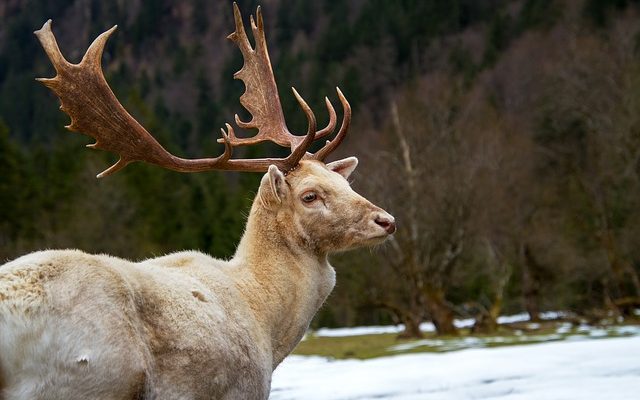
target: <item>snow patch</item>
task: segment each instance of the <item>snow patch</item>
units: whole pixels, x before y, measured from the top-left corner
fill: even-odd
[[[367,326],[343,328],[320,328],[312,334],[320,337],[333,337],[354,336],[378,334],[396,334],[401,332],[405,329],[403,324],[398,325],[382,326]],[[512,315],[498,317],[496,321],[500,324],[508,324],[529,321],[529,316],[526,312]],[[553,320],[569,316],[567,312],[551,311],[540,313],[541,320]],[[463,319],[458,319],[454,320],[454,325],[460,329],[472,327],[476,321],[472,318],[467,318]],[[427,333],[435,331],[435,326],[430,322],[425,322],[420,324],[420,331]],[[536,323],[531,323],[529,329],[535,329],[541,325]]]
[[[345,360],[333,361],[319,357],[289,356],[276,370],[273,377],[271,400],[310,400],[360,400],[378,398],[393,400],[415,400],[422,399],[445,400],[475,399],[494,400],[550,399],[559,400],[598,400],[604,397],[619,400],[636,400],[640,391],[640,336],[587,341],[583,335],[579,341],[568,341],[522,346],[472,349],[446,353],[427,353],[393,356],[367,360]]]

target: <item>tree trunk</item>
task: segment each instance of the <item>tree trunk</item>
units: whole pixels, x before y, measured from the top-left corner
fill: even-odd
[[[619,253],[615,235],[610,229],[606,229],[598,234],[602,246],[607,256],[615,287],[617,293],[613,294],[612,300],[624,297],[628,294],[628,288],[633,292],[632,296],[640,297],[640,279],[637,272],[629,262]],[[630,288],[626,279],[625,275],[628,275],[631,284]]]
[[[427,309],[435,326],[438,335],[457,335],[458,333],[457,329],[454,324],[454,316],[453,312],[447,303],[442,289],[434,289],[428,291],[425,296],[426,306]]]
[[[540,294],[540,281],[538,278],[541,267],[533,255],[529,246],[526,244],[522,246],[522,259],[521,263],[522,267],[522,290],[524,305],[530,320],[536,322],[540,320],[539,298]]]
[[[416,316],[410,315],[406,315],[401,318],[405,327],[403,332],[401,332],[398,336],[399,339],[419,339],[424,337],[420,329],[420,323],[422,322],[422,318]]]
[[[498,326],[497,320],[501,313],[504,296],[504,290],[511,274],[505,274],[499,281],[495,290],[495,295],[492,304],[488,310],[482,310],[472,328],[472,333],[482,333],[486,334],[493,333],[497,330]]]
[[[601,282],[603,289],[603,302],[605,309],[609,310],[615,317],[620,317],[621,315],[620,309],[617,306],[611,294],[610,283],[609,279],[605,278]]]
[[[501,289],[497,292],[493,302],[488,311],[483,309],[477,318],[471,330],[472,333],[478,333],[487,334],[494,333],[498,327],[497,319],[501,313],[503,301],[504,285],[502,285]]]
[[[398,336],[398,339],[423,338],[423,335],[420,329],[420,325],[424,318],[424,314],[423,309],[416,304],[412,307],[402,307],[397,304],[390,301],[373,302],[373,306],[384,308],[390,312],[394,321],[401,322],[405,328]]]
[[[487,334],[495,332],[497,328],[497,323],[496,319],[491,317],[490,312],[483,310],[478,316],[471,330],[472,334]]]

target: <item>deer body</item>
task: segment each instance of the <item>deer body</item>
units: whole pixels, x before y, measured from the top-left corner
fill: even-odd
[[[249,318],[247,306],[226,269],[231,267],[216,264],[215,260],[191,253],[174,255],[140,263],[133,263],[107,256],[95,256],[72,250],[35,253],[17,260],[2,267],[2,280],[24,286],[20,291],[3,290],[0,357],[5,387],[3,393],[6,399],[96,399],[157,398],[162,399],[241,398],[240,394],[263,399],[268,391],[267,369],[272,358],[265,347],[253,344],[265,340]],[[28,304],[20,304],[25,297],[30,297]],[[207,288],[205,281],[218,283]],[[246,355],[238,350],[246,348]]]
[[[392,222],[392,217],[354,192],[340,173],[347,174],[356,166],[353,158],[326,165],[313,161],[303,161],[298,169],[286,177],[274,168],[263,178],[249,217],[246,230],[234,257],[225,262],[198,252],[181,252],[136,263],[105,255],[90,255],[77,250],[58,250],[33,253],[0,267],[0,377],[0,393],[7,399],[113,399],[136,398],[179,399],[259,399],[268,397],[272,372],[301,339],[314,315],[334,286],[336,274],[326,258],[329,253],[382,241],[392,230],[383,221]],[[298,199],[312,188],[322,194],[322,199],[307,204]]]

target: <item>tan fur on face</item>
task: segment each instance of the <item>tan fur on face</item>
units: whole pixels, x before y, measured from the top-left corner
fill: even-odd
[[[385,213],[382,209],[374,205],[353,190],[346,179],[337,173],[329,170],[324,164],[316,161],[302,161],[300,166],[286,177],[288,196],[282,200],[283,204],[278,211],[277,221],[285,231],[295,233],[300,245],[309,249],[318,254],[325,254],[349,249],[382,241],[387,237],[386,233],[374,223],[375,213]],[[322,198],[318,201],[323,203],[323,207],[315,208],[307,207],[301,199],[302,194],[310,190],[316,192]]]
[[[329,253],[380,241],[387,235],[373,220],[384,212],[353,191],[344,177],[317,161],[305,161],[286,177],[277,171],[265,174],[251,210],[245,232],[234,257],[228,261],[217,260],[198,252],[181,252],[136,263],[104,255],[91,255],[75,250],[46,251],[29,254],[0,267],[0,397],[6,400],[60,398],[122,399],[136,396],[163,399],[263,399],[268,397],[272,370],[289,354],[305,333],[311,320],[334,286],[336,274],[326,258]],[[307,190],[317,191],[322,197],[322,206],[311,209],[299,198]]]

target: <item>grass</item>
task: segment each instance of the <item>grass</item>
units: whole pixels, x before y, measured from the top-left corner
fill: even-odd
[[[515,325],[510,328],[502,327],[496,334],[488,335],[472,335],[468,329],[462,329],[459,336],[437,336],[432,333],[425,333],[424,339],[398,340],[396,334],[379,334],[352,336],[334,337],[315,336],[312,332],[294,349],[294,354],[303,355],[315,355],[337,359],[345,359],[350,358],[363,359],[402,354],[431,352],[435,353],[482,347],[496,347],[537,343],[566,340],[579,340],[640,335],[640,325],[635,324],[615,325],[600,327],[582,325],[574,326],[565,322],[546,322],[539,325]]]
[[[352,358],[365,359],[384,356],[389,354],[388,348],[398,343],[396,334],[382,334],[353,336],[335,337],[320,337],[310,334],[296,348],[293,354],[306,355],[318,355],[338,359]]]

